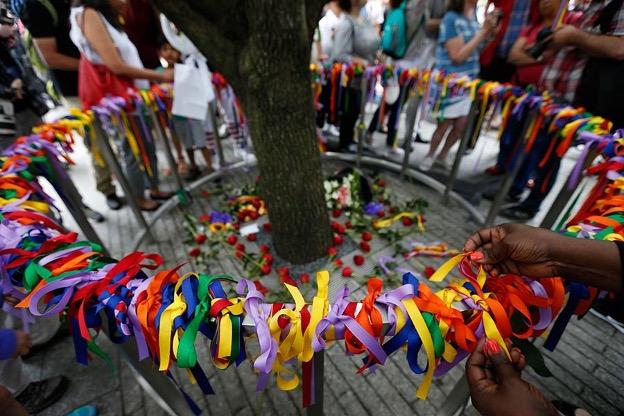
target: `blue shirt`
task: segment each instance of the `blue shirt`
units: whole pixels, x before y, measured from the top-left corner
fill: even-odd
[[[457,37],[462,37],[465,44],[474,38],[480,29],[480,27],[476,19],[470,20],[464,15],[451,11],[445,14],[440,25],[440,32],[436,52],[436,68],[444,71],[448,73],[457,73],[473,77],[477,77],[480,71],[479,56],[479,48],[475,49],[465,61],[459,65],[455,65],[452,60],[445,45],[447,41]]]

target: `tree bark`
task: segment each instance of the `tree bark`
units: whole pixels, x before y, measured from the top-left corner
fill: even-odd
[[[152,0],[182,30],[191,38],[205,55],[212,67],[223,72],[232,84],[243,104],[258,161],[261,193],[267,204],[272,228],[272,237],[278,255],[295,264],[305,263],[324,256],[331,243],[331,233],[324,195],[320,155],[317,144],[309,66],[311,31],[324,1],[284,0],[242,0],[229,2],[229,10],[238,10],[238,14],[225,13],[233,19],[227,23],[220,15],[215,0],[194,1],[188,0],[180,1]],[[231,30],[238,27],[235,35]],[[211,9],[217,15],[211,16]],[[228,49],[227,56],[221,56]]]

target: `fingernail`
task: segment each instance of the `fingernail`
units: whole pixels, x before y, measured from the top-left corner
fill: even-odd
[[[479,261],[484,259],[484,255],[483,252],[479,252],[477,251],[469,254],[469,256],[470,260],[475,261]]]
[[[486,355],[489,356],[495,355],[501,352],[501,349],[497,342],[491,339],[488,339],[485,344],[483,350]]]

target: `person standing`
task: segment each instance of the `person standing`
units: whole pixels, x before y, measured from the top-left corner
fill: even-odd
[[[126,0],[126,4],[123,10],[124,24],[124,29],[130,39],[137,49],[142,62],[146,68],[155,69],[160,66],[159,55],[159,40],[162,35],[158,14],[148,0]]]
[[[70,18],[71,26],[70,37],[81,52],[86,71],[81,71],[79,75],[87,77],[89,72],[105,71],[109,77],[115,77],[118,85],[122,84],[131,87],[149,89],[149,80],[157,82],[169,82],[173,80],[173,71],[159,72],[144,68],[137,50],[124,31],[119,18],[125,6],[125,0],[79,0],[71,11]],[[159,206],[156,200],[168,199],[171,194],[158,190],[157,162],[154,148],[146,141],[146,150],[152,169],[152,174],[149,178],[150,199],[145,199],[146,180],[145,175],[140,171],[138,163],[130,148],[128,141],[115,132],[118,140],[124,170],[134,194],[126,196],[136,198],[138,206],[144,211],[155,211]],[[115,91],[89,91],[88,97],[95,99],[94,93],[99,94],[100,98]],[[93,105],[87,102],[83,99],[83,105]]]
[[[592,113],[610,120],[616,129],[624,126],[624,113],[621,108],[624,97],[624,79],[621,75],[624,69],[624,0],[590,0],[580,4],[575,13],[552,35],[552,39],[547,45],[546,53],[554,53],[554,58],[544,71],[540,83],[540,89],[547,91],[561,99],[583,108]],[[559,169],[561,159],[554,151],[551,155],[534,173],[534,186],[526,199],[519,203],[501,211],[500,215],[511,219],[524,221],[533,218],[539,210],[543,201],[554,185]],[[549,135],[545,127],[540,130],[539,135]]]
[[[479,73],[479,50],[496,32],[498,23],[494,13],[489,13],[482,28],[476,20],[476,0],[451,0],[449,4],[449,10],[444,16],[440,26],[440,32],[436,52],[436,69],[447,74],[454,74],[476,78]],[[438,157],[446,169],[450,168],[452,162],[448,154],[453,145],[457,142],[466,129],[467,119],[471,104],[469,90],[460,93],[442,99],[440,114],[438,116],[438,125],[432,137],[429,151],[419,168],[424,171],[429,171],[434,164],[436,151],[446,136],[446,141]]]
[[[69,19],[71,4],[70,0],[26,0],[19,12],[20,18],[30,33],[35,43],[53,76],[54,82],[71,106],[82,107],[78,98],[78,70],[80,53],[69,37],[70,25]],[[94,143],[86,143],[90,151],[96,184],[96,189],[105,196],[107,206],[114,211],[122,208],[122,203],[112,182],[111,173],[107,164],[101,157],[96,157],[97,150]]]
[[[360,10],[362,6],[360,0],[342,0],[337,2],[345,17],[337,26],[336,33],[329,58],[329,62],[341,62],[345,64],[353,64],[365,66],[374,61],[380,44],[380,38],[374,27],[360,17]],[[360,111],[362,96],[359,77],[355,77],[344,91],[342,95],[340,124],[339,147],[340,151],[355,151],[354,130]]]

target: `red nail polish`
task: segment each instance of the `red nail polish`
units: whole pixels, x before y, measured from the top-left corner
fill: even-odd
[[[491,339],[488,339],[485,344],[483,350],[485,354],[485,355],[490,356],[497,354],[501,352],[501,349],[497,342]]]
[[[469,256],[470,260],[475,261],[479,261],[484,259],[484,255],[483,252],[479,252],[477,251],[469,254]]]

